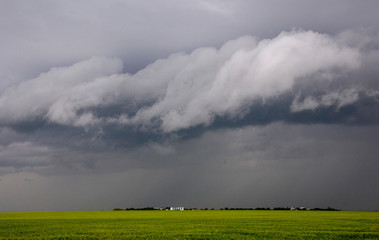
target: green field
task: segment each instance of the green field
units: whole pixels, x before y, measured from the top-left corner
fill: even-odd
[[[226,211],[219,210],[211,211],[202,211],[97,211],[75,212],[43,212],[21,213],[0,213],[0,239],[123,239],[127,238],[140,239],[379,239],[379,212],[360,212],[338,211],[334,212],[312,211]]]

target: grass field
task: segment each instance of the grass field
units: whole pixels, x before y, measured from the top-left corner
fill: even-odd
[[[140,239],[379,239],[379,212],[357,212],[339,211],[335,212],[309,211],[230,211],[215,210],[217,211],[97,211],[75,212],[44,212],[22,213],[0,213],[0,239],[123,239],[127,238]]]

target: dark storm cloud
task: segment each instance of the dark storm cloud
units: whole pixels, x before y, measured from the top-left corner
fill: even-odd
[[[327,122],[317,113],[331,115],[329,118],[337,121],[356,118],[359,112],[360,101],[367,101],[367,110],[375,110],[379,92],[374,88],[369,88],[366,80],[357,79],[363,64],[369,60],[368,55],[377,53],[368,49],[360,50],[373,42],[350,42],[356,33],[344,34],[333,36],[307,31],[284,32],[272,39],[261,40],[248,36],[227,42],[220,49],[210,48],[199,48],[189,54],[181,53],[174,54],[165,59],[160,59],[135,74],[122,74],[122,64],[119,59],[95,58],[80,62],[68,67],[54,68],[38,77],[6,89],[0,98],[0,119],[6,126],[39,118],[47,123],[86,128],[107,125],[117,125],[138,128],[142,131],[156,131],[168,133],[200,126],[211,126],[216,119],[242,120],[249,115],[253,122],[294,121],[306,112],[304,119],[310,122]],[[377,119],[374,115],[367,115],[367,122],[376,123]],[[351,106],[351,110],[346,112],[347,106]],[[364,118],[356,121],[364,123]],[[315,111],[320,109],[327,111]]]
[[[99,204],[110,210],[113,206],[124,207],[141,207],[149,205],[163,206],[180,204],[186,206],[209,207],[256,207],[301,205],[323,207],[331,205],[343,209],[368,210],[375,209],[379,192],[375,189],[375,184],[378,180],[377,171],[379,166],[376,158],[378,154],[376,145],[379,136],[377,128],[330,125],[297,125],[274,124],[263,127],[247,127],[236,129],[209,131],[197,139],[178,141],[174,139],[165,142],[147,144],[131,151],[111,151],[86,156],[82,153],[83,159],[94,157],[99,159],[92,170],[74,168],[64,173],[62,169],[37,170],[39,176],[31,172],[3,175],[0,189],[2,193],[0,199],[8,204],[11,210],[23,205],[17,199],[10,205],[11,187],[24,190],[17,193],[18,199],[28,196],[32,199],[38,194],[49,200],[43,206],[31,200],[32,208],[41,210],[52,209],[98,209]],[[25,177],[31,179],[33,185],[29,186],[22,182]],[[76,153],[74,157],[79,160],[80,154]],[[73,196],[67,199],[67,191]]]
[[[0,211],[111,209],[115,207],[134,207],[180,205],[188,207],[255,207],[303,205],[313,207],[328,207],[369,210],[378,209],[377,172],[379,103],[379,46],[378,1],[302,1],[298,0],[240,1],[207,0],[201,1],[43,1],[6,1],[0,1],[0,193]]]
[[[49,161],[30,161],[34,164],[47,166],[48,171],[60,172],[62,168],[94,168],[105,152],[116,151],[117,159],[125,152],[134,152],[142,146],[160,146],[152,144],[177,139],[198,138],[209,130],[224,128],[236,128],[252,125],[266,125],[277,121],[298,124],[332,124],[365,125],[378,123],[378,90],[374,85],[378,70],[372,67],[378,62],[375,48],[377,41],[376,36],[350,31],[334,36],[307,31],[284,32],[272,39],[258,39],[248,35],[226,43],[220,48],[199,48],[190,53],[176,53],[165,59],[160,59],[134,74],[123,74],[121,59],[95,57],[67,67],[56,67],[37,77],[6,89],[0,97],[0,119],[3,126],[14,131],[14,136],[18,135],[17,139],[3,142],[3,160],[1,165],[18,169],[33,167],[27,160],[8,160],[10,149],[16,149],[13,145],[38,156],[46,157]],[[140,166],[134,159],[143,159],[133,155],[126,163],[131,166]],[[76,157],[71,159],[58,157],[61,152],[69,152]],[[34,147],[49,148],[48,152],[34,151]]]
[[[90,127],[96,131],[105,130],[104,135],[117,137],[118,130],[128,138],[148,141],[161,133],[167,134],[181,130],[209,127],[215,123],[219,126],[234,126],[256,124],[265,124],[277,121],[300,123],[325,123],[374,124],[378,123],[377,109],[379,91],[372,84],[376,82],[377,70],[370,67],[378,63],[376,48],[378,43],[375,35],[371,37],[354,32],[347,32],[334,36],[307,31],[284,32],[272,39],[259,40],[250,36],[246,36],[227,42],[220,48],[199,48],[189,54],[181,53],[174,54],[165,59],[160,59],[135,74],[122,74],[122,60],[105,58],[92,58],[67,67],[54,68],[38,77],[6,89],[0,98],[0,119],[3,124],[22,131],[56,124],[69,127],[82,127],[87,133]],[[357,35],[363,36],[360,42]]]

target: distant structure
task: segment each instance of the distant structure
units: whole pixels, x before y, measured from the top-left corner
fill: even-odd
[[[301,207],[291,207],[290,210],[296,210],[294,211],[301,210],[307,210],[305,211],[313,210],[311,208]]]
[[[176,211],[174,210],[179,211],[177,210],[182,211],[184,210],[184,207],[170,207],[170,210],[174,211]]]

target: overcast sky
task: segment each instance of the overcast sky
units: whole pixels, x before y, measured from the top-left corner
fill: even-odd
[[[170,0],[148,1],[115,0],[103,1],[26,1],[0,0],[0,211],[110,210],[116,207],[177,206],[205,208],[238,207],[276,207],[280,206],[333,207],[346,210],[379,210],[379,125],[379,0],[352,1],[342,0],[326,1],[280,0],[232,1],[212,0],[178,1]]]

